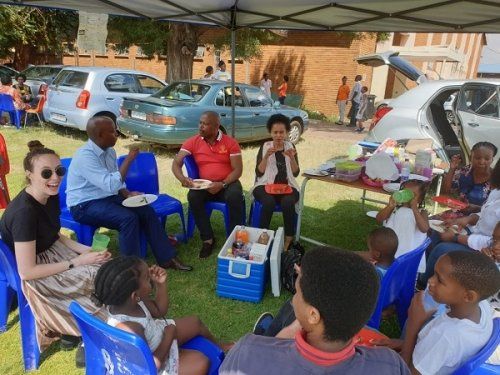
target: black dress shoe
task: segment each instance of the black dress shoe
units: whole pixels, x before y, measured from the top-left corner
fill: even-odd
[[[64,351],[72,350],[78,346],[81,342],[81,337],[74,336],[68,335],[62,335],[60,341],[60,349]]]
[[[183,264],[176,256],[169,261],[160,266],[166,269],[172,269],[182,271],[192,271],[193,267],[188,265]]]
[[[84,368],[85,366],[85,351],[84,347],[83,342],[79,342],[81,343],[79,344],[75,355],[75,363],[77,368]]]
[[[211,243],[205,242],[202,243],[202,247],[199,254],[199,258],[201,259],[209,257],[211,254],[215,245],[215,238],[214,240],[213,238]]]

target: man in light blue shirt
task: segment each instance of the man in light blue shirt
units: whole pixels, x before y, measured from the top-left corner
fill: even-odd
[[[114,122],[109,117],[96,117],[89,120],[87,127],[87,133],[90,139],[76,153],[73,158],[68,171],[67,190],[67,204],[74,219],[81,223],[98,227],[104,227],[118,230],[120,251],[124,255],[140,255],[140,231],[144,233],[158,264],[165,268],[172,268],[189,272],[192,268],[183,264],[176,258],[176,253],[170,243],[166,233],[152,207],[148,205],[140,207],[124,207],[122,203],[124,199],[141,193],[128,191],[124,181],[130,165],[138,155],[138,149],[131,149],[120,168],[118,168],[116,152],[113,148],[117,140],[117,134]]]

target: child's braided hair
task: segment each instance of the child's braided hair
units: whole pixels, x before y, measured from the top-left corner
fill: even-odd
[[[109,261],[102,265],[98,271],[94,283],[95,286],[92,298],[98,306],[107,305],[121,305],[129,298],[131,294],[139,288],[139,283],[140,273],[139,266],[143,260],[134,256],[120,256]]]

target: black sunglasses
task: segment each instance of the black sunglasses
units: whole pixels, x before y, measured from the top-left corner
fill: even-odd
[[[51,169],[43,169],[41,172],[41,177],[45,179],[50,179],[55,171],[55,173],[57,176],[62,177],[65,175],[67,170],[66,169],[64,166],[60,165],[61,166],[56,167],[54,171]]]

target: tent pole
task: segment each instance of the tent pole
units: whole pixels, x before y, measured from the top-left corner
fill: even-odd
[[[235,56],[236,32],[233,27],[231,30],[231,94],[232,92],[231,99],[231,111],[232,127],[231,134],[234,139],[235,136],[235,129],[236,125],[235,120]]]

